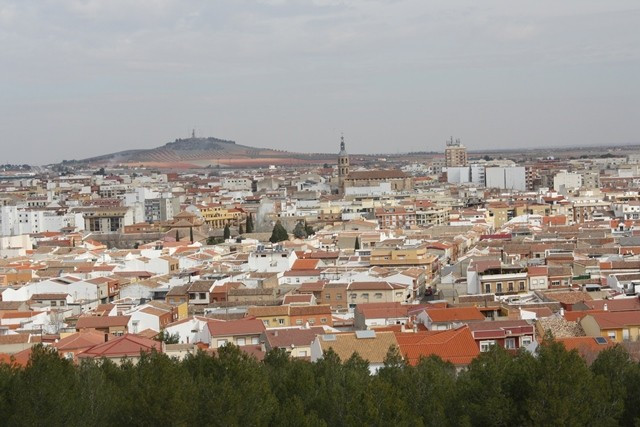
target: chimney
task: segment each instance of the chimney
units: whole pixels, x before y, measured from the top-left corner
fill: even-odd
[[[564,317],[565,311],[563,307],[561,307],[560,310],[560,315]]]
[[[605,303],[603,307],[603,309],[604,311],[608,311],[608,304]]]
[[[274,336],[277,337],[278,335],[278,330],[274,330]]]
[[[107,333],[105,333],[104,336],[104,342],[108,342],[109,338],[109,334]]]

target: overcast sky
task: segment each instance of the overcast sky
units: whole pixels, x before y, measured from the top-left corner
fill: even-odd
[[[133,148],[152,148],[188,134],[194,126],[198,135],[230,139],[248,145],[298,151],[337,152],[340,133],[344,132],[349,153],[369,153],[441,150],[451,134],[471,149],[591,144],[640,143],[640,2],[636,0],[440,0],[268,0],[260,1],[238,0],[0,0],[0,161],[39,164],[86,157]]]

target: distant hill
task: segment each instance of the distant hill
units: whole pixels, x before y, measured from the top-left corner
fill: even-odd
[[[257,148],[238,144],[233,141],[220,139],[212,137],[202,138],[193,137],[185,139],[177,139],[160,147],[148,149],[129,150],[80,160],[78,163],[88,164],[96,166],[103,166],[124,164],[157,167],[192,168],[212,166],[234,166],[238,167],[276,164],[280,165],[287,164],[296,165],[310,162],[320,162],[335,158],[336,154],[303,154],[271,149]]]

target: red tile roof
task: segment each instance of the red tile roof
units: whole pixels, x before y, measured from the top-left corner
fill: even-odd
[[[429,317],[432,321],[437,323],[444,322],[467,321],[478,321],[485,320],[484,316],[478,308],[474,307],[457,307],[453,308],[433,309],[427,309],[426,312]]]
[[[79,358],[124,357],[135,357],[144,352],[149,352],[153,349],[162,353],[162,344],[157,341],[131,334],[126,334],[122,336],[95,346],[78,355]]]
[[[211,336],[225,336],[248,335],[258,334],[262,333],[265,329],[264,323],[260,320],[255,318],[248,318],[244,319],[224,321],[220,320],[210,320],[207,322]]]
[[[413,365],[417,364],[420,358],[435,355],[458,366],[464,366],[469,364],[479,353],[479,349],[467,325],[459,328],[443,331],[434,331],[410,333],[396,333],[396,338],[398,342],[401,354],[405,356],[408,362]]]
[[[79,318],[76,324],[76,329],[93,328],[101,328],[122,326],[126,326],[129,321],[131,316],[84,316]]]

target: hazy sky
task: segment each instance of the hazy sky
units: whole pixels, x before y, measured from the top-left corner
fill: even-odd
[[[194,126],[199,135],[232,139],[247,145],[301,151],[337,152],[340,132],[344,132],[348,151],[366,153],[442,150],[448,136],[459,137],[470,149],[640,142],[640,2],[636,0],[386,0],[200,0],[0,0],[0,162],[48,163],[97,155],[132,148],[151,148],[187,135]]]

